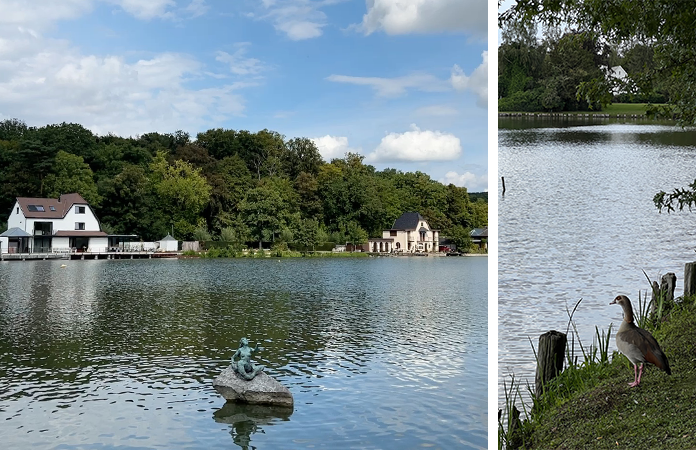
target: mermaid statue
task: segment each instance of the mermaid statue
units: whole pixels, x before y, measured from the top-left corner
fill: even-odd
[[[231,367],[239,376],[248,381],[253,379],[257,375],[264,370],[265,366],[251,363],[251,357],[252,353],[264,349],[257,344],[255,348],[249,347],[248,339],[244,337],[240,339],[240,345],[239,347],[232,357],[232,362]],[[234,360],[238,357],[237,361]]]

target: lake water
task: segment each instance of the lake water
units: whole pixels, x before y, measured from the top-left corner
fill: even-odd
[[[107,449],[232,448],[256,449],[351,448],[380,449],[399,448],[487,448],[487,258],[402,258],[171,260],[111,260],[55,262],[6,262],[0,264],[0,436],[3,448]],[[230,405],[212,388],[213,378],[225,368],[243,335],[265,347],[253,359],[292,391],[295,401],[293,410]]]
[[[506,192],[503,197],[499,189],[499,259],[498,263],[499,329],[499,402],[502,406],[502,380],[509,382],[511,373],[524,386],[528,379],[533,387],[535,364],[529,337],[537,347],[539,335],[553,329],[566,332],[568,324],[567,308],[571,311],[578,300],[583,299],[573,317],[584,347],[591,345],[596,326],[606,331],[611,323],[615,332],[622,319],[621,307],[608,305],[618,294],[626,294],[637,305],[639,291],[644,292],[650,288],[643,271],[654,281],[670,271],[677,275],[676,296],[683,293],[684,263],[696,261],[696,212],[659,213],[651,200],[660,189],[668,192],[677,187],[685,187],[696,179],[696,132],[673,126],[647,123],[591,122],[512,119],[499,121],[499,175],[505,177]],[[610,352],[616,348],[612,338]]]

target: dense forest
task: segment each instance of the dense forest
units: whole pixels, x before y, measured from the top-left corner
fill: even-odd
[[[652,46],[636,41],[613,46],[600,39],[598,35],[590,32],[549,33],[545,39],[538,40],[535,26],[509,22],[502,31],[502,43],[498,49],[499,71],[498,81],[499,111],[575,111],[600,110],[610,102],[633,103],[666,103],[670,95],[669,77],[654,76],[658,68],[654,57],[655,52]],[[625,83],[611,76],[610,67],[621,66],[627,72],[628,78]]]
[[[279,133],[265,129],[255,133],[218,128],[198,133],[194,141],[188,133],[177,131],[171,134],[149,133],[138,137],[98,136],[79,124],[69,123],[31,127],[16,118],[0,122],[0,232],[17,197],[57,197],[63,193],[78,192],[91,204],[105,231],[111,234],[135,234],[147,241],[157,240],[172,232],[180,240],[218,240],[240,243],[293,242],[309,246],[317,242],[359,243],[380,235],[405,211],[419,211],[433,227],[462,244],[466,244],[469,229],[487,225],[487,195],[483,193],[469,195],[466,188],[442,184],[419,172],[412,173],[389,169],[380,171],[364,163],[361,155],[349,153],[343,158],[325,162],[311,139],[303,138],[287,139]]]

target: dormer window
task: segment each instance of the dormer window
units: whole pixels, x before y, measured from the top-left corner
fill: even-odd
[[[49,206],[50,211],[56,211],[55,207],[53,206]]]
[[[78,214],[85,214],[85,206],[75,206],[75,213]]]
[[[31,212],[45,212],[44,206],[42,205],[28,205],[28,210]]]

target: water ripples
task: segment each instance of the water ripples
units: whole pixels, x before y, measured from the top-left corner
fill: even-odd
[[[486,258],[382,258],[365,260],[82,261],[72,261],[62,270],[53,262],[29,262],[0,265],[0,375],[7,385],[0,387],[0,439],[13,445],[61,448],[209,448],[233,443],[240,447],[275,448],[283,442],[293,442],[296,448],[370,448],[431,446],[435,448],[486,448],[487,328]],[[253,357],[294,393],[295,412],[236,408],[225,404],[212,387],[212,379],[224,368],[243,335],[265,348]]]

